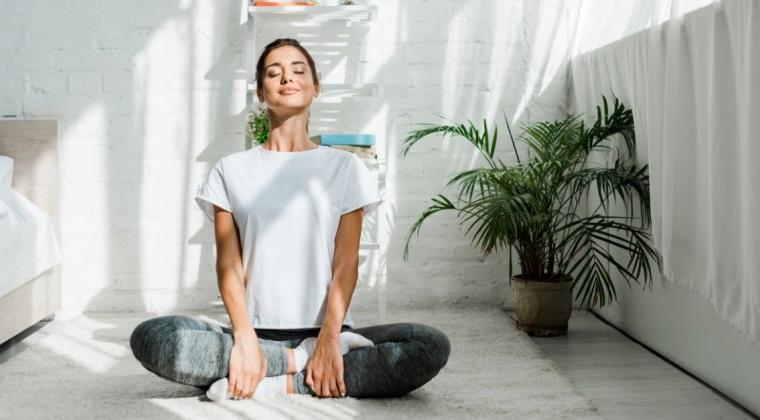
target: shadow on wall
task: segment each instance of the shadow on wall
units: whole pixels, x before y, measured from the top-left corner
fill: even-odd
[[[98,14],[103,30],[98,40],[99,52],[107,51],[125,59],[113,82],[125,85],[122,90],[106,91],[97,113],[83,108],[80,119],[99,117],[101,121],[90,123],[102,126],[102,135],[93,140],[102,152],[100,166],[106,178],[92,187],[106,199],[97,210],[106,218],[88,225],[94,228],[86,241],[106,244],[103,254],[93,252],[93,269],[86,272],[100,292],[89,297],[83,311],[122,309],[161,311],[190,306],[203,307],[215,296],[216,282],[203,274],[213,272],[211,244],[202,244],[200,261],[187,244],[200,243],[199,237],[213,237],[213,227],[205,223],[200,231],[191,232],[192,198],[200,178],[193,163],[196,159],[212,163],[219,156],[241,148],[246,112],[238,103],[236,91],[246,77],[239,71],[243,65],[244,24],[240,24],[240,5],[233,2],[209,3],[190,1],[150,3],[150,13],[143,13],[130,2],[103,3]],[[66,241],[75,249],[69,253],[88,253],[81,230],[75,229]],[[108,77],[104,77],[104,91],[109,89]],[[211,146],[199,152],[210,138]],[[164,209],[182,209],[179,214]],[[69,125],[77,125],[81,121],[71,121]],[[75,282],[69,274],[69,285]],[[78,272],[78,267],[67,271]]]

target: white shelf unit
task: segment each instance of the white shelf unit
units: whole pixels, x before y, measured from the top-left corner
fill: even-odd
[[[306,31],[310,25],[319,25],[331,22],[373,22],[377,16],[377,5],[371,4],[357,4],[353,5],[283,6],[248,6],[247,43],[247,70],[246,97],[249,110],[260,104],[256,94],[255,77],[255,69],[257,57],[255,25],[270,23],[297,24],[300,31]],[[314,104],[328,103],[347,98],[371,98],[377,96],[379,91],[379,85],[372,83],[357,84],[353,83],[321,83],[320,95],[314,100]]]
[[[376,14],[377,6],[373,5],[318,5],[314,6],[249,6],[249,15],[257,19],[273,22],[282,22],[284,23],[295,22],[302,24],[321,23],[335,21],[350,21],[354,22],[369,21],[374,21]]]
[[[377,218],[372,220],[376,225],[372,232],[369,233],[375,237],[369,239],[365,238],[366,229],[362,231],[362,240],[360,243],[360,250],[381,250],[381,242],[379,239],[377,225],[381,219],[379,216],[383,207],[381,206],[376,211],[375,216]],[[373,173],[377,177],[378,183],[378,188],[382,196],[384,192],[386,164],[385,160],[379,157],[376,159],[371,159],[371,162],[368,162],[369,159],[364,158],[363,160],[372,174]]]
[[[358,5],[281,6],[248,6],[247,41],[247,102],[249,111],[259,104],[255,91],[255,67],[257,58],[256,41],[256,25],[264,23],[287,24],[297,25],[300,32],[308,31],[309,27],[317,26],[331,22],[373,22],[377,16],[377,5],[362,4]],[[384,226],[384,203],[365,221],[360,244],[360,282],[362,274],[362,264],[369,264],[368,273],[376,273],[375,281],[378,294],[378,301],[381,318],[385,317],[384,289],[386,272],[387,241]],[[326,103],[349,98],[369,98],[376,97],[380,90],[378,85],[373,83],[358,84],[346,83],[322,83],[320,96],[315,100],[314,104]],[[384,153],[378,153],[378,158],[371,163],[363,158],[369,169],[377,178],[381,195],[385,193],[386,163]]]

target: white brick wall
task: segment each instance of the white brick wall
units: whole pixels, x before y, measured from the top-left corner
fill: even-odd
[[[214,267],[213,231],[191,199],[196,185],[219,157],[244,148],[245,100],[245,28],[240,1],[125,1],[103,0],[50,2],[19,0],[1,3],[0,17],[0,115],[59,120],[63,306],[69,311],[106,309],[163,311],[206,307],[217,295]],[[378,82],[383,92],[378,99],[356,104],[331,123],[333,127],[379,130],[389,160],[385,210],[392,222],[386,302],[421,305],[464,302],[502,303],[509,295],[506,253],[482,258],[452,214],[440,214],[428,220],[411,246],[411,259],[405,263],[401,259],[405,235],[416,218],[454,173],[483,162],[473,158],[473,148],[460,139],[425,139],[404,159],[397,158],[401,140],[413,123],[434,121],[439,112],[451,118],[500,121],[502,111],[517,120],[562,117],[566,98],[564,69],[560,64],[547,73],[549,58],[559,56],[541,39],[561,25],[562,7],[551,1],[382,0],[377,21],[370,27],[354,26],[346,30],[366,39],[357,50],[348,51],[347,59],[319,55],[323,81]],[[497,146],[506,160],[510,155],[506,141]]]

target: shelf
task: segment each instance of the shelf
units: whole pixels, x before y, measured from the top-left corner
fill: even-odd
[[[321,23],[335,21],[367,22],[372,21],[376,18],[377,10],[377,5],[319,5],[315,6],[249,6],[249,15],[253,17],[258,21],[263,22],[290,23],[294,22],[303,23]]]
[[[260,37],[267,39],[275,33],[284,31],[281,27],[288,26],[286,33],[293,32],[304,33],[303,37],[319,35],[315,40],[309,43],[309,48],[313,43],[318,48],[330,48],[335,47],[324,41],[330,36],[321,34],[331,22],[336,22],[335,27],[350,27],[357,26],[363,28],[377,21],[379,5],[360,4],[355,5],[279,6],[248,6],[247,38],[246,99],[248,110],[253,111],[260,106],[255,89],[256,39]],[[380,106],[382,91],[377,83],[321,83],[321,94],[313,100],[319,118],[328,122],[316,129],[329,131],[334,117],[339,118],[342,110],[365,109],[375,109]],[[363,235],[367,240],[360,240],[360,261],[362,266],[371,267],[373,272],[369,273],[363,268],[360,275],[369,279],[376,276],[379,282],[384,275],[385,248],[388,240],[383,237],[383,205],[376,213],[376,222],[366,225],[368,236]],[[386,159],[379,157],[375,159],[360,157],[370,171],[377,176],[379,191],[384,189],[386,174]],[[344,38],[339,37],[340,46],[356,43],[357,47],[361,46],[361,37]],[[342,35],[343,30],[337,32],[331,27],[332,34]],[[256,144],[252,139],[248,139],[252,146]]]
[[[327,99],[353,97],[372,97],[377,95],[378,91],[378,85],[373,83],[357,84],[329,83],[325,83],[320,86],[320,94],[315,101],[319,101],[322,98]],[[254,103],[259,102],[255,95],[255,83],[248,83],[247,86],[248,91],[254,94],[253,99]]]

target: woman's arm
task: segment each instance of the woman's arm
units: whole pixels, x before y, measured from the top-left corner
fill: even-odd
[[[343,363],[339,340],[341,328],[353,294],[358,278],[358,256],[363,218],[363,210],[361,208],[341,216],[336,234],[335,249],[332,265],[333,274],[327,297],[327,307],[324,321],[319,333],[314,353],[307,367],[306,383],[313,388],[318,396],[333,397],[344,396],[346,392],[343,376]]]
[[[361,208],[341,216],[336,234],[334,255],[332,265],[332,278],[330,287],[328,292],[326,314],[320,334],[337,338],[341,332],[341,328],[353,294],[358,278],[358,257],[363,218],[363,211]]]
[[[215,231],[217,250],[216,268],[218,280],[218,287],[230,319],[233,336],[233,345],[229,362],[229,390],[233,397],[251,398],[258,384],[264,377],[266,373],[266,360],[261,353],[256,334],[248,315],[245,299],[245,290],[239,234],[232,214],[214,205],[215,219]]]
[[[215,232],[217,252],[216,267],[218,286],[227,311],[229,315],[233,334],[242,333],[253,330],[251,323],[248,316],[245,301],[245,291],[239,235],[235,222],[231,213],[214,205],[215,219]]]

